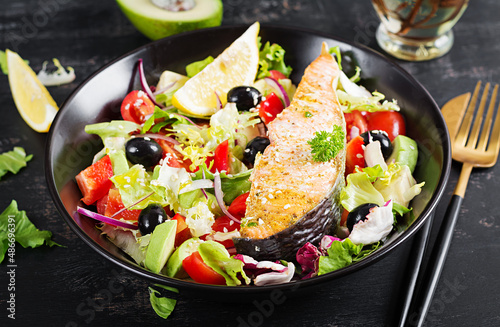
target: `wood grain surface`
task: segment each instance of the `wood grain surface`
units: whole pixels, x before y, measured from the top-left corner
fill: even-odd
[[[7,303],[8,269],[5,262],[0,265],[0,326],[319,326],[392,326],[398,314],[399,290],[412,240],[405,243],[382,260],[363,270],[300,294],[283,296],[273,303],[269,298],[247,303],[228,303],[216,299],[180,298],[172,316],[166,321],[156,315],[149,304],[148,283],[104,259],[79,239],[62,220],[50,198],[44,176],[44,146],[46,135],[36,133],[27,126],[18,114],[12,99],[6,75],[0,75],[0,152],[9,151],[15,146],[22,146],[35,157],[18,175],[7,174],[0,181],[0,212],[14,199],[39,228],[52,231],[55,240],[66,247],[27,249],[16,246],[16,320],[8,319]],[[35,71],[40,70],[43,61],[56,57],[65,65],[73,66],[78,77],[72,84],[48,88],[58,104],[62,104],[76,86],[99,68],[113,59],[149,42],[129,23],[114,1],[38,0],[9,1],[0,0],[0,49],[11,48],[28,60]],[[499,194],[500,164],[493,168],[473,171],[446,265],[426,325],[431,326],[500,326],[500,199]],[[500,82],[500,20],[500,2],[496,0],[474,0],[455,28],[455,43],[451,52],[440,59],[419,63],[396,61],[424,85],[439,105],[459,94],[472,90],[478,79],[489,82]],[[297,0],[225,0],[223,25],[256,22],[300,26],[358,42],[380,51],[374,37],[379,22],[369,1]],[[436,213],[435,226],[440,222],[458,175],[460,165],[453,162],[452,177]]]

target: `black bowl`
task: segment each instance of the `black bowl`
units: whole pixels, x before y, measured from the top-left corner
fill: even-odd
[[[141,267],[101,235],[95,227],[96,221],[75,213],[76,206],[80,204],[81,195],[73,177],[91,163],[93,155],[103,147],[99,139],[84,132],[85,125],[120,118],[120,103],[131,87],[140,89],[138,79],[132,80],[134,68],[139,58],[143,58],[148,81],[154,86],[163,70],[167,69],[183,73],[187,63],[203,59],[209,55],[216,56],[241,35],[247,26],[226,26],[177,35],[148,44],[121,57],[102,68],[75,90],[59,111],[49,133],[46,150],[46,177],[52,197],[61,215],[75,233],[97,252],[113,262],[152,282],[168,285],[189,292],[210,294],[223,293],[237,297],[243,294],[260,295],[275,289],[286,290],[309,287],[352,273],[377,261],[413,235],[431,215],[441,197],[449,175],[451,160],[450,146],[447,128],[439,109],[427,91],[411,76],[398,66],[371,49],[319,33],[293,28],[263,26],[260,33],[263,42],[268,40],[280,44],[286,51],[286,62],[294,68],[291,77],[295,83],[299,82],[302,74],[307,65],[319,55],[322,42],[327,42],[329,46],[341,46],[344,70],[354,70],[356,64],[362,68],[362,83],[370,90],[377,90],[383,93],[390,99],[397,98],[407,122],[407,134],[418,142],[419,148],[419,159],[414,175],[417,181],[426,181],[422,192],[411,204],[415,216],[402,219],[388,241],[377,251],[363,260],[342,269],[306,280],[286,284],[260,287],[233,287],[205,285],[169,278],[149,271]]]

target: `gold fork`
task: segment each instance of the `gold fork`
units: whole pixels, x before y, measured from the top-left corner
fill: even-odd
[[[498,92],[498,85],[494,86],[486,115],[483,119],[490,89],[490,82],[485,85],[477,110],[476,106],[481,85],[481,80],[477,84],[458,131],[456,135],[450,135],[452,141],[452,159],[463,163],[461,173],[443,220],[424,275],[421,280],[418,296],[412,301],[411,310],[412,314],[408,316],[407,325],[412,326],[422,326],[429,308],[443,268],[451,241],[461,205],[464,197],[470,175],[473,167],[491,167],[495,165],[499,154],[500,146],[500,105],[495,112],[495,105]],[[493,116],[497,117],[493,124]]]

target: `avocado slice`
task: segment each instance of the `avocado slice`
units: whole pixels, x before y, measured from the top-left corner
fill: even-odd
[[[203,241],[198,238],[190,238],[182,243],[175,251],[170,257],[163,272],[169,277],[175,277],[180,278],[187,277],[187,275],[182,268],[182,264],[183,260],[193,253],[197,251],[198,247]]]
[[[167,220],[167,221],[157,226],[156,227],[153,232],[146,252],[145,263],[146,268],[156,273],[159,273],[165,265],[174,250],[174,246],[176,233],[177,224],[177,220]]]
[[[154,4],[152,0],[117,0],[118,4],[123,12],[131,22],[139,31],[150,39],[155,40],[175,34],[191,30],[217,26],[221,24],[223,12],[222,0],[196,0],[193,8],[188,10],[180,11],[171,11],[161,8]]]
[[[406,136],[402,135],[398,135],[392,142],[393,146],[393,151],[390,157],[386,161],[388,165],[394,162],[406,165],[410,168],[411,174],[415,169],[418,158],[418,147],[416,142],[412,139]]]

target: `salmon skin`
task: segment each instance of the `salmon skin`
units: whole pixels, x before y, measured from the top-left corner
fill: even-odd
[[[267,126],[270,144],[263,153],[257,155],[253,171],[250,178],[252,184],[247,204],[246,215],[240,231],[241,237],[233,239],[237,252],[249,255],[258,260],[294,259],[298,249],[307,242],[318,243],[325,234],[333,232],[340,218],[340,207],[339,196],[344,183],[345,157],[345,146],[334,159],[327,162],[315,162],[308,141],[314,138],[316,132],[323,131],[331,132],[334,125],[340,125],[345,133],[345,120],[335,91],[332,84],[339,77],[339,68],[334,58],[328,51],[328,46],[323,42],[321,54],[306,69],[291,104]]]

